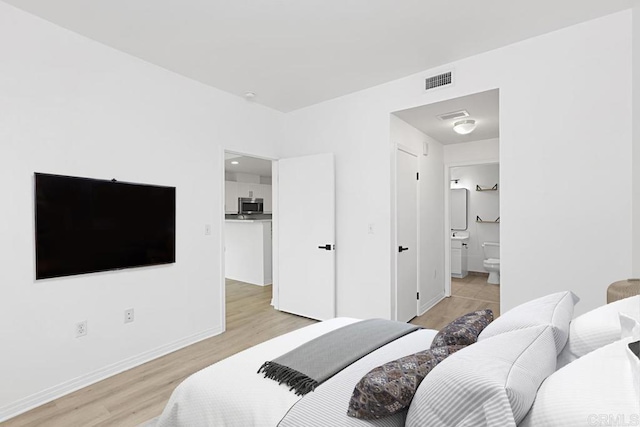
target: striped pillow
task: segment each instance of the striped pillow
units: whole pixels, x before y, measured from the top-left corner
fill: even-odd
[[[552,426],[572,427],[593,426],[637,426],[640,421],[640,361],[632,359],[628,345],[634,338],[627,338],[607,345],[586,355],[558,370],[546,379],[540,388],[535,401],[529,413],[520,425],[522,427]]]
[[[619,318],[619,313],[623,313],[640,321],[640,296],[634,296],[599,307],[573,319],[570,325],[569,335],[567,344],[558,357],[558,369],[579,358],[595,350],[620,339],[621,328]]]
[[[505,313],[485,328],[479,336],[478,341],[511,331],[542,325],[549,325],[552,329],[556,346],[556,355],[560,353],[566,344],[569,333],[569,327],[573,314],[574,306],[580,299],[570,291],[565,291],[548,295],[525,303],[515,307]]]
[[[476,427],[515,426],[524,418],[534,401],[538,388],[547,376],[554,372],[556,364],[556,346],[552,327],[547,325],[528,328],[500,334],[464,348],[443,361],[425,378],[415,395],[408,412],[406,427],[442,427],[461,426]]]

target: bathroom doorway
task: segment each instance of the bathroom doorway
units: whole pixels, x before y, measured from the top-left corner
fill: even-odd
[[[450,253],[450,296],[457,298],[474,300],[483,307],[490,303],[499,306],[500,296],[500,178],[499,163],[483,163],[479,164],[449,167],[449,191]]]

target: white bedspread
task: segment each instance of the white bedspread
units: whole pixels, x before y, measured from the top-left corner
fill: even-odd
[[[175,389],[158,422],[157,427],[166,427],[187,426],[191,427],[228,426],[276,426],[289,410],[301,397],[292,392],[285,386],[257,374],[258,369],[265,361],[274,359],[308,341],[337,328],[359,321],[351,318],[337,318],[308,326],[262,343],[210,366],[192,375]]]
[[[256,426],[275,427],[302,397],[296,395],[285,386],[256,373],[264,361],[273,359],[320,335],[359,320],[350,318],[337,318],[309,326],[273,339],[232,356],[194,374],[177,387],[160,417],[157,427],[206,427],[239,427]],[[340,395],[340,403],[326,398],[318,409],[324,421],[331,419],[332,424],[338,419],[345,421],[334,425],[360,425],[368,422],[347,417],[346,412],[351,391],[360,378],[371,369],[388,361],[429,348],[431,342],[437,331],[423,330],[405,336],[370,354],[319,386],[313,394],[317,394],[325,388],[333,395]],[[340,393],[334,392],[336,388],[344,391]]]

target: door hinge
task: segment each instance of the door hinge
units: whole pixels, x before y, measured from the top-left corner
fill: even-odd
[[[421,299],[420,298],[420,295],[418,291],[417,293],[417,300]]]
[[[419,172],[417,172],[416,175],[416,179],[419,180]]]

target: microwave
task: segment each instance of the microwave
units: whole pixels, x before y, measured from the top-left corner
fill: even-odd
[[[259,214],[264,213],[264,207],[263,198],[249,198],[239,197],[238,200],[238,214],[244,215],[247,214]]]

